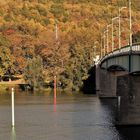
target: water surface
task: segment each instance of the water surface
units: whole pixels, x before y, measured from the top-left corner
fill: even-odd
[[[58,95],[56,100],[54,99],[52,94],[47,93],[37,93],[33,94],[16,91],[15,104],[15,113],[16,125],[15,129],[11,129],[11,101],[10,94],[0,95],[0,140],[140,140],[140,127],[125,127],[117,128],[114,126],[115,112],[115,100],[105,99],[107,100],[99,100],[96,95],[85,95],[81,93],[62,93]]]

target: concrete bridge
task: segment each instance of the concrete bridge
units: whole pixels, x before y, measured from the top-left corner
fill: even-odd
[[[117,97],[118,101],[118,111],[117,124],[123,124],[127,125],[134,124],[140,124],[140,73],[140,44],[134,44],[130,47],[129,45],[121,48],[120,50],[116,50],[104,56],[99,62],[96,66],[96,88],[98,92],[99,97],[102,98],[110,97],[112,98]]]
[[[119,51],[119,49],[114,51],[115,52],[112,52],[108,54],[100,60],[100,65],[102,69],[113,70],[121,70],[126,71],[130,73],[131,73],[135,72],[140,71],[140,44],[133,44],[132,48],[130,51],[130,47],[129,45],[121,48]]]

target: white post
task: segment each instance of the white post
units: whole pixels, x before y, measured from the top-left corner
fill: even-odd
[[[12,88],[12,127],[16,126],[15,125],[15,120],[14,107],[14,88]]]

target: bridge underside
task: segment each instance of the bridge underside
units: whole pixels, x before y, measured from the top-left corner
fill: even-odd
[[[111,72],[120,71],[128,71],[119,65],[111,65],[111,66],[106,69]]]

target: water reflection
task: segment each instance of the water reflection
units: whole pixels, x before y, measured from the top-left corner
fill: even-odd
[[[11,140],[16,140],[16,132],[15,127],[12,127],[11,136]]]
[[[56,104],[57,106],[56,96],[54,96],[54,112],[56,112]]]
[[[17,92],[15,96],[15,105],[16,131],[13,127],[12,132],[9,127],[11,120],[11,108],[10,104],[11,100],[9,94],[5,95],[0,95],[0,135],[0,140],[8,140],[10,136],[12,140],[17,140],[15,139],[22,140],[54,140],[58,139],[59,140],[140,140],[140,127],[122,127],[116,128],[114,124],[116,107],[116,100],[104,99],[106,100],[99,100],[97,96],[91,95],[86,95],[79,93],[73,93],[67,94],[63,93],[61,94],[57,94],[57,98],[54,98],[53,94],[45,93],[40,93],[42,94],[37,93],[33,94]]]

